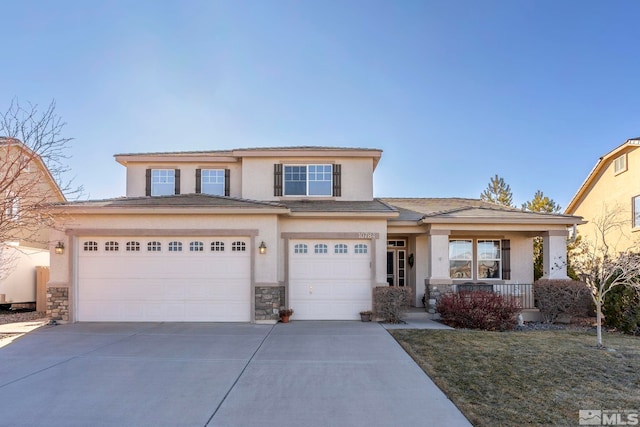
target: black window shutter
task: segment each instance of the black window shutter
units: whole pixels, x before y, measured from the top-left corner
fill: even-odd
[[[179,193],[180,195],[180,169],[175,169],[175,176],[174,174],[175,180],[175,190],[174,194],[178,195]]]
[[[502,280],[511,280],[510,257],[510,240],[501,240],[502,252]]]
[[[151,196],[151,169],[146,169],[145,177],[146,179],[145,195],[147,196]]]
[[[225,177],[224,190],[224,194],[227,198],[228,197],[230,196],[230,171],[229,169],[225,169]]]
[[[341,165],[339,164],[334,164],[333,167],[333,196],[336,197],[340,197],[341,195]]]
[[[196,183],[195,192],[196,194],[200,194],[201,192],[201,169],[196,169]]]
[[[274,196],[282,196],[283,194],[283,169],[282,164],[274,164]]]

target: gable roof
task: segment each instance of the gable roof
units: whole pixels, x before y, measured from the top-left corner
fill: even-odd
[[[66,197],[49,169],[39,154],[38,154],[17,138],[12,137],[0,136],[0,146],[14,147],[23,152],[32,160],[36,162],[39,168],[44,174],[52,187],[53,191],[60,201],[66,201]]]
[[[578,206],[588,189],[595,184],[599,175],[610,163],[612,161],[621,154],[635,149],[640,147],[640,137],[629,139],[622,144],[600,158],[569,203],[565,210],[565,214],[572,214]]]
[[[398,209],[400,214],[396,221],[417,221],[423,223],[447,223],[451,222],[468,223],[524,223],[572,225],[584,223],[581,217],[568,215],[533,212],[483,201],[478,199],[452,198],[383,198],[382,201]]]

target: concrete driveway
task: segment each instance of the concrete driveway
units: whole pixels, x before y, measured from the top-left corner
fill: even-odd
[[[208,323],[83,323],[43,327],[28,334],[0,350],[0,426],[211,426],[238,427],[301,426],[470,426],[468,421],[379,324],[356,322],[293,322],[288,324],[266,325]]]

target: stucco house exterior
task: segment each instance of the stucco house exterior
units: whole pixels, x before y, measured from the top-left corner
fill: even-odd
[[[575,215],[583,217],[588,223],[578,226],[578,233],[585,239],[593,243],[601,244],[601,238],[596,231],[598,220],[609,214],[615,214],[615,221],[621,224],[621,228],[614,228],[609,230],[606,237],[608,243],[614,252],[626,251],[640,243],[640,138],[633,138],[628,140],[608,153],[599,158],[597,162],[566,208],[565,213],[569,215]]]
[[[9,308],[12,304],[36,302],[36,266],[49,266],[49,227],[45,225],[48,221],[50,203],[66,201],[64,195],[40,156],[18,139],[9,137],[0,137],[0,188],[3,193],[3,201],[0,212],[0,306]]]
[[[116,154],[115,159],[126,168],[126,197],[59,204],[52,245],[60,242],[66,249],[64,254],[52,256],[49,295],[65,321],[274,321],[281,306],[295,309],[295,320],[332,320],[359,319],[359,311],[371,309],[374,286],[406,286],[414,290],[414,305],[421,308],[425,292],[451,290],[464,283],[529,284],[533,281],[533,237],[542,235],[545,245],[545,271],[548,278],[566,278],[566,229],[582,222],[578,216],[533,213],[468,199],[373,198],[373,175],[383,153],[379,149],[327,147],[278,147],[195,152]]]

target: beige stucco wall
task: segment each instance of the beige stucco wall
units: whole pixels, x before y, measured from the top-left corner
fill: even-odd
[[[583,217],[588,223],[578,227],[579,234],[585,239],[593,243],[602,239],[596,237],[596,223],[608,212],[618,212],[617,218],[624,222],[622,230],[618,231],[612,230],[607,237],[607,241],[615,251],[624,251],[640,241],[640,228],[632,229],[632,197],[640,195],[640,147],[628,147],[627,152],[627,171],[618,174],[614,173],[614,162],[616,155],[602,171],[594,178],[594,184],[585,191],[575,210],[571,214]]]
[[[242,197],[247,199],[262,200],[285,200],[286,198],[274,197],[274,163],[291,164],[341,164],[342,181],[341,196],[337,200],[350,201],[373,200],[373,160],[369,158],[304,158],[287,158],[281,161],[273,158],[243,158]]]

